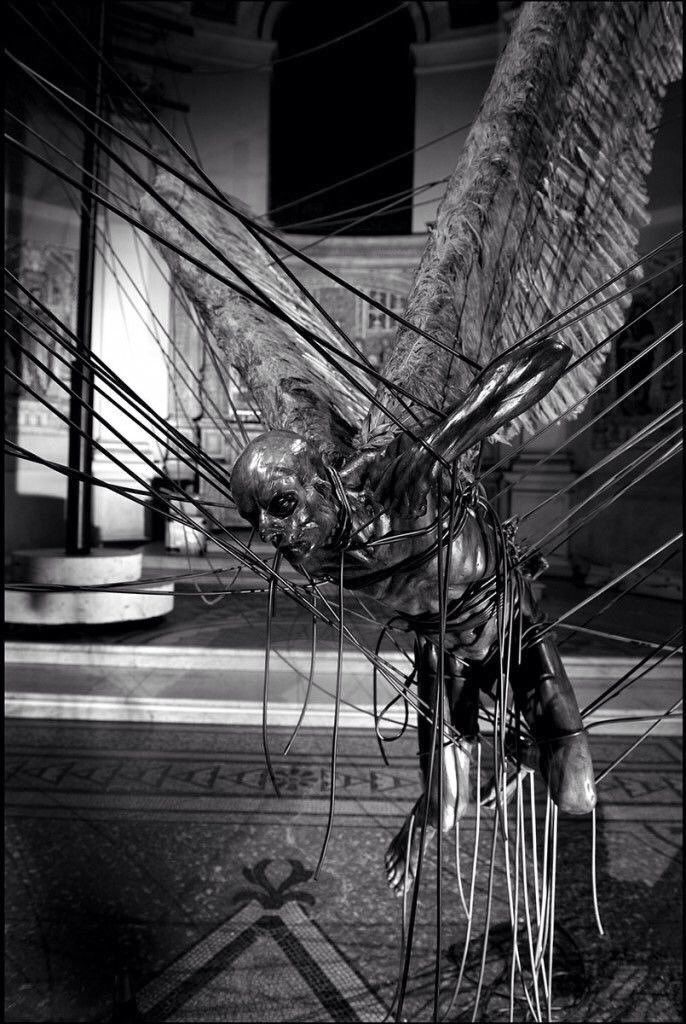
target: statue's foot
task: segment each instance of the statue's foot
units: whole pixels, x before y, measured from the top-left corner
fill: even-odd
[[[596,805],[597,797],[592,759],[586,733],[581,733],[550,739],[542,748],[541,767],[553,801],[563,813],[574,815],[583,815],[591,813]]]
[[[396,896],[402,896],[405,890],[406,879],[408,892],[414,881],[420,851],[423,814],[423,804],[421,798],[407,817],[401,828],[387,848],[385,856],[385,865],[388,885]],[[427,823],[424,845],[425,849],[433,838],[436,828]]]

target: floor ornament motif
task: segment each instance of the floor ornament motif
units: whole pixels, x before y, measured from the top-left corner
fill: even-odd
[[[290,859],[286,862],[265,859],[241,871],[250,886],[236,892],[237,911],[139,992],[136,1001],[142,1021],[215,1021],[237,1019],[244,1021],[383,1021],[388,1011],[310,916],[316,898],[305,887],[313,875],[299,860]],[[289,1017],[283,1017],[287,1005]]]

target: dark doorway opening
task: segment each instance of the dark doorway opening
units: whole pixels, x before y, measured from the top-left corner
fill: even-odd
[[[315,0],[300,0],[285,7],[275,27],[278,60],[273,69],[270,141],[270,206],[274,223],[298,233],[313,234],[337,233],[362,235],[403,234],[411,232],[411,196],[398,197],[396,193],[409,193],[413,184],[413,158],[411,154],[350,182],[343,180],[414,147],[414,81],[409,44],[416,38],[410,14],[396,3],[370,0],[364,4]],[[341,41],[307,54],[301,52],[330,41],[382,15],[388,16]],[[309,195],[336,183],[336,187],[319,195]],[[397,208],[380,210],[397,197]],[[347,213],[351,207],[363,207]]]

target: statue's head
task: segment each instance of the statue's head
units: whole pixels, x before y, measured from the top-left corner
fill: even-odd
[[[302,437],[289,431],[276,430],[261,435],[248,445],[235,464],[231,479],[231,490],[240,514],[257,529],[262,540],[273,543],[292,562],[301,562],[316,550],[322,548],[337,530],[340,511],[327,469],[319,452]]]

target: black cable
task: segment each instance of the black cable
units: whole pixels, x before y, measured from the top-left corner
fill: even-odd
[[[179,449],[173,453],[176,458],[193,468],[200,462],[205,468],[207,480],[226,496],[231,497],[224,489],[228,476],[204,452],[179,433],[176,442]],[[78,361],[90,369],[96,369],[102,380],[119,395],[131,401],[124,393],[119,381],[106,365],[102,363],[102,368],[96,368],[94,362],[40,320],[30,309],[23,307],[11,293],[7,293],[7,297],[11,299],[23,313],[31,317],[38,326],[56,340]],[[140,421],[130,410],[122,406],[109,394],[95,383],[96,390],[107,400],[148,433],[153,440],[162,446],[162,442],[149,425]],[[16,318],[11,312],[7,311],[8,315],[17,321],[21,330],[25,331],[39,343],[50,350],[61,361],[66,363],[65,359],[32,332],[30,328]],[[157,414],[151,415],[144,410],[147,419],[158,427],[161,422],[164,429],[163,438],[166,434],[166,447],[169,443],[169,431],[163,418]],[[185,459],[180,452],[185,450],[190,458]]]
[[[6,334],[23,353],[71,396],[75,393],[68,385],[49,369],[47,365],[18,340],[13,334],[6,330]],[[94,389],[116,408],[136,424],[144,429],[155,442],[161,445],[160,439],[152,430],[94,382]],[[84,400],[84,406],[105,428],[109,430],[132,451],[137,455],[141,454],[140,449],[132,444],[127,438],[114,428],[109,421]],[[10,311],[6,311],[7,315],[16,321],[21,330],[25,331],[37,342],[49,351],[61,362],[66,366],[70,366],[69,361],[53,349],[13,315]],[[198,459],[191,457],[192,461],[184,457],[180,452],[176,451],[173,456],[193,470],[197,467]],[[221,491],[223,489],[205,475],[205,478]],[[88,365],[88,359],[82,359],[83,364]],[[77,358],[80,353],[72,352]],[[70,425],[77,426],[70,420]],[[230,497],[228,493],[224,496]]]
[[[646,469],[616,494],[605,500],[601,507],[594,509],[577,524],[552,547],[544,553],[544,558],[548,556],[569,540],[592,519],[603,512],[614,503],[629,490],[676,455],[682,445],[680,441]]]
[[[140,407],[151,422],[162,426],[163,430],[172,436],[179,447],[189,452],[192,458],[204,460],[207,467],[222,484],[228,477],[214,461],[210,459],[188,439],[156,412],[142,399],[98,357],[91,353],[86,359],[79,353],[75,345],[70,345],[46,324],[41,321],[33,311],[23,306],[10,294],[11,299],[42,328],[50,334],[69,351],[74,353],[83,362],[100,374],[103,380],[118,393],[123,396],[136,407]],[[6,268],[5,272],[23,292],[69,336],[75,340],[75,335],[59,321],[57,317],[34,296]]]
[[[448,176],[410,188],[406,188],[394,193],[390,193],[370,201],[346,208],[341,209],[328,214],[279,226],[281,231],[291,231],[296,228],[342,219],[345,214],[355,213],[388,200],[400,198],[409,199],[417,193],[447,182]]]

